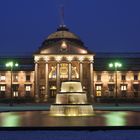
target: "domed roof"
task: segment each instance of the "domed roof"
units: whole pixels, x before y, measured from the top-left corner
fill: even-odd
[[[69,30],[65,25],[61,25],[57,30],[57,31],[49,35],[47,39],[49,40],[52,39],[63,39],[61,38],[73,39],[80,40],[80,38],[78,36],[71,32]]]
[[[49,46],[49,47],[52,46],[56,46],[56,43],[57,45],[60,41],[67,40],[68,42],[73,44],[74,43],[76,45],[83,46],[84,48],[84,43],[82,41],[78,36],[71,32],[69,30],[65,25],[61,25],[57,30],[57,31],[51,34],[46,38],[42,44],[41,48],[43,48]]]
[[[83,42],[82,41],[78,36],[71,32],[69,30],[65,25],[61,25],[57,30],[57,31],[51,34],[44,40],[39,49],[37,53],[46,54],[53,54],[64,53],[73,54],[90,53],[90,51],[85,47]]]

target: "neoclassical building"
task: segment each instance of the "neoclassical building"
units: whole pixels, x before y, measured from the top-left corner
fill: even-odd
[[[45,41],[40,46],[37,51],[30,56],[6,56],[0,56],[0,98],[7,98],[11,97],[26,98],[32,97],[36,99],[37,102],[47,102],[55,99],[56,93],[60,91],[60,86],[62,81],[80,81],[82,84],[83,90],[85,90],[87,94],[89,100],[93,101],[92,100],[98,97],[99,98],[109,97],[114,98],[116,97],[116,86],[117,88],[117,96],[121,98],[139,98],[140,94],[140,53],[96,53],[96,55],[87,48],[79,37],[73,33],[65,26],[61,25],[57,30],[57,31],[49,35]],[[5,63],[9,61],[9,59],[13,60],[19,64],[19,67],[13,68],[12,73],[12,79],[11,76],[11,71],[9,68],[5,67]],[[117,70],[111,69],[108,67],[108,63],[118,61],[122,63],[122,67]],[[117,84],[116,81],[116,71],[117,73]]]
[[[48,37],[42,44],[38,51],[34,54],[35,68],[35,97],[38,98],[43,95],[44,101],[45,101],[50,97],[55,97],[56,93],[60,91],[60,86],[62,81],[74,80],[79,81],[82,83],[84,90],[86,90],[88,95],[89,99],[93,98],[93,66],[94,54],[85,47],[84,44],[78,36],[71,32],[69,30],[65,25],[58,27],[57,31],[49,35]]]

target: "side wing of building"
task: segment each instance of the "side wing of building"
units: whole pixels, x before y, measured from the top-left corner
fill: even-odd
[[[97,97],[115,97],[116,91],[117,89],[117,96],[121,98],[124,97],[131,98],[140,96],[140,53],[97,53],[95,57],[94,68],[94,82],[93,80],[94,86],[94,96]],[[122,67],[117,69],[117,71],[112,67],[111,69],[108,64],[118,62],[122,64]],[[116,71],[117,73],[117,78],[116,75]]]
[[[34,96],[34,61],[32,57],[30,56],[26,57],[28,56],[21,57],[20,55],[19,57],[15,56],[9,57],[11,56],[6,56],[8,57],[0,57],[0,98],[9,98],[11,95],[11,87],[12,89],[12,96],[15,97],[30,97]],[[6,67],[6,63],[10,62],[11,61],[18,63],[20,65],[17,67],[13,67],[12,72],[10,67]],[[11,71],[12,73],[12,78],[11,75]]]

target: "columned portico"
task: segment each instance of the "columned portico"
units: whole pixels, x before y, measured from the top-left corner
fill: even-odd
[[[57,94],[60,90],[60,86],[62,81],[80,81],[87,92],[87,96],[90,96],[87,98],[93,98],[93,60],[94,54],[85,48],[83,43],[78,36],[69,31],[66,27],[62,26],[63,27],[58,28],[57,32],[53,33],[43,42],[41,47],[39,49],[34,55],[35,62],[35,96],[37,101],[42,101],[46,102],[51,98],[55,98],[56,92]],[[40,92],[40,88],[45,89],[44,92]],[[43,97],[45,99],[39,99]],[[63,35],[62,33],[63,30]]]

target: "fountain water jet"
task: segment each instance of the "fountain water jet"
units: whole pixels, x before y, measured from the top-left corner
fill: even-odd
[[[61,91],[60,92],[56,94],[56,103],[51,105],[50,110],[50,115],[57,116],[84,116],[93,115],[93,109],[92,105],[88,103],[87,98],[87,94],[82,89],[81,83],[79,82],[72,81],[68,81],[66,82],[62,82],[61,89]]]

